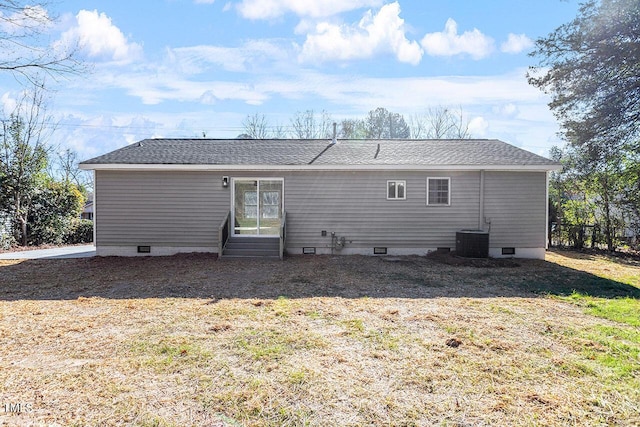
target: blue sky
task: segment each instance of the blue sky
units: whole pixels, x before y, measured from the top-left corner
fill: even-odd
[[[546,154],[550,146],[562,144],[557,137],[558,127],[547,106],[548,97],[526,83],[525,72],[534,60],[527,56],[533,41],[573,18],[578,10],[578,2],[554,0],[520,1],[335,0],[174,0],[96,1],[67,0],[54,4],[48,13],[59,18],[56,25],[46,30],[53,49],[68,45],[80,45],[79,58],[90,64],[90,73],[47,82],[52,94],[49,109],[58,124],[53,139],[60,148],[74,148],[82,160],[149,137],[200,137],[204,131],[208,137],[235,137],[242,132],[242,121],[248,114],[264,114],[272,125],[290,125],[289,120],[297,110],[327,111],[335,119],[362,117],[378,106],[408,116],[424,113],[428,107],[443,106],[461,108],[468,119],[473,137],[500,139],[540,154]],[[6,115],[21,89],[15,78],[0,75],[0,95]]]

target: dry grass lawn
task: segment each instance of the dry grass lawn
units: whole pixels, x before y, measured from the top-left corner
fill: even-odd
[[[221,426],[341,425],[431,426],[640,425],[640,325],[608,319],[589,310],[602,301],[625,301],[639,308],[640,264],[632,260],[553,252],[545,261],[523,261],[476,265],[419,257],[388,259],[369,257],[288,257],[284,262],[267,260],[217,260],[205,255],[126,259],[117,258],[17,261],[0,262],[0,426]]]

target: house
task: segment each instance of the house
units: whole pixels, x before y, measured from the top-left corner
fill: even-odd
[[[89,193],[80,216],[81,219],[93,220],[93,193]]]
[[[543,258],[546,244],[548,171],[559,169],[558,163],[497,140],[344,140],[158,139],[147,139],[81,163],[80,168],[94,171],[94,238],[98,255],[165,255],[183,252],[207,252],[231,255],[330,254],[423,254],[436,249],[456,249],[456,231],[472,229],[489,232],[489,255]]]

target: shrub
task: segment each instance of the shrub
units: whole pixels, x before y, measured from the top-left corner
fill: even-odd
[[[47,180],[34,191],[31,208],[28,220],[28,237],[27,241],[28,245],[57,244],[66,243],[66,237],[73,228],[73,224],[80,215],[85,199],[75,185]]]
[[[81,219],[77,220],[74,220],[70,225],[65,236],[65,243],[71,244],[90,243],[93,241],[93,221],[86,219]]]
[[[4,232],[0,230],[0,249],[5,250],[9,249],[17,243],[14,237],[9,233]]]

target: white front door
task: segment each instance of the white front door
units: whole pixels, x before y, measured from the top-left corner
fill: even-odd
[[[283,209],[283,179],[278,178],[249,179],[245,178],[234,178],[233,183],[233,200],[232,204],[233,234],[237,236],[262,236],[279,235]]]

